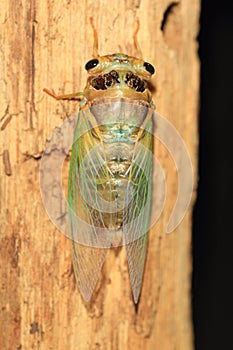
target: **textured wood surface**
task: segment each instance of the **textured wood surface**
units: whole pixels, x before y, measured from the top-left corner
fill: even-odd
[[[48,87],[59,93],[81,92],[85,85],[86,73],[83,67],[92,54],[93,36],[88,17],[93,16],[99,35],[100,54],[119,52],[134,54],[132,35],[135,28],[135,20],[139,17],[141,28],[138,36],[144,59],[156,66],[157,74],[152,80],[155,86],[154,97],[158,112],[167,117],[179,131],[189,150],[195,173],[197,162],[197,128],[199,73],[199,65],[197,53],[197,41],[200,1],[183,0],[174,2],[153,0],[120,0],[111,4],[107,0],[93,1],[37,0],[13,2],[9,0],[2,0],[0,14],[1,27],[0,40],[0,150],[1,157],[0,218],[1,233],[0,276],[1,329],[0,349],[63,349],[130,349],[193,350],[193,340],[190,293],[192,268],[191,251],[191,206],[180,226],[170,235],[165,234],[165,228],[177,195],[177,179],[175,166],[165,147],[158,142],[156,146],[156,154],[166,173],[167,194],[164,211],[160,219],[150,232],[150,241],[140,302],[135,309],[130,289],[125,249],[109,252],[95,293],[90,303],[83,302],[76,286],[72,269],[69,240],[57,230],[48,217],[42,203],[39,184],[39,169],[41,157],[46,141],[54,130],[67,116],[77,111],[78,104],[73,102],[58,102],[45,95],[41,89]],[[68,162],[64,162],[64,175],[68,170]]]

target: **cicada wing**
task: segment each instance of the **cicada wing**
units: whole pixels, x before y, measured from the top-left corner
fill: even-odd
[[[126,250],[127,254],[129,271],[130,281],[132,291],[135,304],[137,304],[140,294],[143,277],[145,261],[146,259],[148,239],[148,234],[144,234],[144,235],[135,241],[126,245]]]
[[[89,246],[109,248],[115,239],[112,233],[117,230],[114,221],[116,214],[115,202],[113,200],[113,194],[109,170],[107,166],[106,155],[106,151],[99,129],[95,124],[96,122],[94,117],[88,108],[85,110],[80,110],[79,117],[75,133],[75,139],[72,149],[71,162],[69,180],[69,188],[68,197],[69,207],[70,229],[72,237],[75,241]],[[111,222],[113,223],[111,229],[111,233],[109,228]]]
[[[134,155],[132,161],[131,172],[125,197],[125,204],[123,226],[129,270],[130,281],[135,303],[137,303],[140,293],[146,257],[151,209],[152,183],[152,136],[151,132],[152,126],[152,122],[150,118],[147,122],[147,128],[142,137],[135,145]]]
[[[140,185],[138,184],[136,191],[135,196],[132,202],[127,209],[126,219],[128,222],[124,227],[124,233],[126,242],[128,242],[126,245],[126,249],[128,261],[130,281],[132,291],[134,298],[135,303],[137,303],[140,294],[142,281],[143,279],[144,267],[146,258],[148,238],[149,223],[150,221],[151,193],[149,193],[150,189],[150,184],[144,183],[145,179],[142,179],[142,183]]]
[[[89,301],[92,295],[100,274],[101,269],[106,257],[107,249],[96,248],[84,246],[71,240],[72,249],[73,267],[80,292],[82,296],[85,301]]]
[[[88,108],[80,111],[74,137],[71,157],[69,178],[68,191],[69,234],[71,239],[72,251],[74,269],[79,288],[82,295],[85,300],[89,300],[92,294],[100,273],[101,268],[105,259],[107,249],[96,248],[101,246],[105,248],[109,247],[108,243],[105,239],[105,229],[101,211],[98,207],[98,194],[99,188],[98,179],[102,177],[106,177],[104,163],[102,157],[98,151],[98,139],[93,137],[94,120]]]

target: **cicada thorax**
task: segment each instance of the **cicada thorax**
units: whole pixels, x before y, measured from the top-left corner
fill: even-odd
[[[120,77],[121,78],[120,74],[115,70],[111,70],[110,72],[105,74],[101,74],[95,77],[90,79],[90,83],[93,88],[97,90],[107,90],[108,88],[121,83]],[[124,82],[127,86],[133,89],[138,92],[144,92],[147,87],[147,82],[142,79],[130,71],[128,71],[128,73],[127,71],[123,77],[124,81]]]

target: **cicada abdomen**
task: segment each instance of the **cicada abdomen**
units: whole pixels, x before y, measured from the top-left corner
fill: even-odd
[[[152,181],[152,117],[154,107],[148,87],[148,81],[154,72],[153,66],[139,58],[132,57],[121,53],[104,56],[100,56],[96,53],[94,58],[86,63],[85,67],[88,73],[87,83],[83,92],[69,95],[57,96],[47,90],[49,94],[58,99],[68,99],[77,97],[81,99],[79,115],[75,131],[72,149],[68,188],[69,222],[70,235],[72,243],[73,264],[80,291],[85,300],[89,300],[96,284],[108,248],[125,245],[126,247],[131,285],[135,303],[137,303],[140,293],[146,255],[151,203]],[[95,34],[94,52],[97,52],[97,39]]]

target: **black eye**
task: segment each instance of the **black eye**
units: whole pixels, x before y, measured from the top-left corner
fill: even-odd
[[[154,74],[155,70],[153,66],[149,63],[148,62],[144,62],[144,66],[147,71],[152,74]]]
[[[99,60],[97,59],[93,59],[89,61],[88,61],[85,66],[85,69],[88,70],[89,70],[97,66],[99,62]]]

